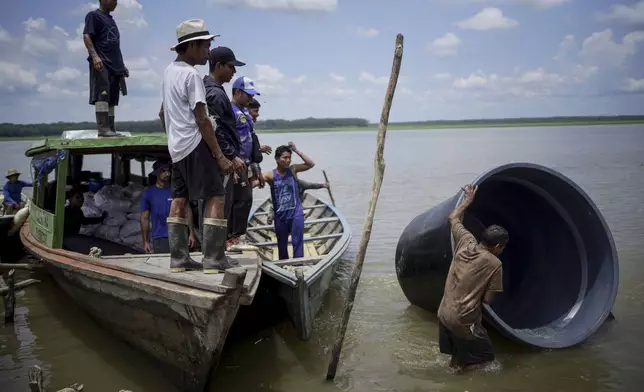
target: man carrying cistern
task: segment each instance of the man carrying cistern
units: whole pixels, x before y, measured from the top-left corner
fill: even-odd
[[[495,359],[492,344],[482,323],[482,303],[491,304],[496,293],[503,291],[502,282],[502,265],[498,257],[504,249],[509,239],[508,232],[500,226],[494,225],[488,227],[483,231],[480,242],[463,226],[462,219],[465,211],[473,202],[477,188],[469,184],[464,190],[464,199],[449,216],[449,220],[454,245],[454,254],[446,280],[444,294],[438,309],[439,329],[439,344],[441,353],[451,355],[450,367],[460,374],[467,366],[485,363]]]
[[[10,215],[14,214],[21,209],[25,207],[25,204],[22,200],[22,189],[25,187],[32,187],[33,183],[19,180],[21,173],[14,169],[9,169],[6,175],[7,182],[3,185],[3,204],[5,215]]]
[[[140,216],[141,232],[145,253],[170,253],[167,219],[169,216],[172,199],[170,186],[172,165],[169,161],[162,159],[157,159],[153,165],[153,171],[150,173],[155,182],[145,189],[140,200],[141,218]],[[196,246],[196,237],[191,227],[190,229],[189,240],[189,248],[192,249]],[[192,215],[189,210],[185,218],[190,228],[192,219]],[[150,240],[150,225],[152,230],[152,237]]]
[[[119,30],[111,14],[117,6],[117,0],[100,0],[98,9],[90,11],[85,18],[85,24],[83,32],[83,40],[89,54],[89,103],[95,107],[98,136],[107,137],[122,136],[115,132],[115,107],[119,102],[119,94],[122,90],[126,96],[125,77],[129,77],[129,72],[124,64],[120,46],[120,35]]]
[[[170,216],[167,220],[172,272],[182,272],[188,269],[198,269],[203,267],[204,273],[215,273],[239,265],[225,257],[225,245],[227,233],[227,223],[224,217],[224,197],[225,191],[222,177],[232,171],[232,163],[223,155],[216,138],[212,123],[207,115],[205,86],[194,65],[205,65],[208,60],[208,50],[215,35],[210,34],[202,20],[194,19],[181,23],[176,29],[178,44],[170,49],[177,52],[177,57],[165,70],[163,80],[163,99],[160,116],[163,118],[168,139],[168,149],[172,158],[171,191],[172,201],[170,209]],[[203,266],[189,257],[189,227],[185,217],[189,200],[205,199],[206,209],[202,232]]]
[[[290,235],[292,240],[293,258],[303,257],[304,215],[295,174],[310,170],[315,164],[307,155],[297,149],[293,142],[289,142],[287,146],[280,146],[275,150],[276,168],[271,171],[263,173],[264,180],[270,185],[274,216],[274,226],[278,244],[279,260],[288,259],[288,240]],[[291,157],[293,151],[303,159],[304,163],[291,165]]]

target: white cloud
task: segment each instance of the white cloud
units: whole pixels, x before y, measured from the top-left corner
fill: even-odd
[[[629,78],[625,80],[623,85],[621,89],[626,92],[633,93],[644,93],[644,78],[640,79]]]
[[[116,8],[112,15],[117,24],[120,28],[126,26],[132,26],[138,28],[143,28],[149,26],[143,15],[143,5],[136,0],[119,0]],[[78,13],[86,14],[88,12],[98,8],[98,2],[86,3],[80,6],[78,10]]]
[[[54,82],[67,83],[75,81],[83,75],[83,73],[77,69],[65,66],[65,67],[60,68],[53,72],[46,73],[46,78]]]
[[[75,38],[67,41],[67,47],[69,51],[74,52],[81,52],[86,50],[82,35],[84,28],[84,23],[81,23],[77,28],[75,32],[76,34]]]
[[[501,75],[493,73],[488,74],[480,70],[465,77],[458,78],[453,81],[452,86],[456,92],[461,92],[476,96],[508,96],[528,98],[533,97],[555,95],[569,85],[584,83],[594,73],[594,69],[585,69],[579,68],[569,74],[562,74],[549,72],[542,68],[515,72],[509,75]]]
[[[361,82],[371,83],[376,84],[385,85],[388,83],[389,77],[385,76],[378,77],[370,73],[364,71],[360,73],[358,80]]]
[[[55,26],[50,30],[46,21],[43,17],[35,18],[30,18],[23,22],[25,34],[22,44],[22,48],[24,52],[34,56],[43,56],[57,54],[60,50],[68,36],[67,32],[59,26]]]
[[[36,72],[25,70],[24,67],[18,64],[6,61],[0,60],[0,89],[6,89],[10,91],[14,91],[17,89],[28,87],[34,87],[37,83],[37,79]]]
[[[278,68],[265,64],[255,64],[255,76],[254,80],[256,81],[257,87],[262,95],[271,94],[279,94],[285,92],[286,88],[281,84],[285,78],[285,76]]]
[[[8,31],[6,30],[0,25],[0,43],[5,43],[12,42],[12,38]]]
[[[209,0],[209,3],[216,5],[220,5],[230,7],[238,7],[249,8],[268,11],[278,11],[319,12],[331,12],[337,10],[338,0]]]
[[[477,30],[482,31],[497,29],[508,29],[516,27],[520,24],[515,20],[505,17],[500,9],[491,7],[485,8],[475,15],[465,20],[455,23],[455,25],[463,29]]]
[[[616,22],[627,25],[638,26],[644,25],[644,0],[638,2],[631,5],[616,4],[611,6],[609,11],[599,13],[597,18],[601,21],[610,22]]]
[[[458,36],[453,33],[447,33],[441,37],[436,39],[427,46],[427,50],[437,55],[442,56],[449,56],[454,55],[458,52],[458,48],[461,46],[462,42]]]
[[[452,78],[451,74],[449,73],[438,73],[433,75],[433,78],[437,80],[448,80]]]
[[[434,2],[438,2],[444,4],[483,4],[487,5],[492,4],[524,4],[535,8],[542,9],[548,9],[568,3],[573,0],[434,0]]]
[[[375,28],[357,27],[356,30],[356,34],[359,36],[369,38],[373,38],[379,35],[379,31]]]
[[[553,58],[554,60],[558,61],[562,61],[566,59],[570,54],[576,52],[577,48],[577,43],[575,37],[570,34],[565,36],[563,40],[560,42],[558,52]]]
[[[334,73],[330,73],[329,76],[332,79],[337,82],[344,82],[346,79],[346,77],[339,75],[338,75]]]
[[[600,32],[596,32],[587,37],[583,42],[580,54],[585,61],[602,67],[613,67],[622,65],[627,59],[635,54],[639,46],[644,40],[644,31],[638,31],[632,32],[624,36],[621,43],[617,43],[613,38],[613,34],[610,28]]]
[[[308,78],[304,75],[301,75],[292,80],[296,84],[301,84]]]

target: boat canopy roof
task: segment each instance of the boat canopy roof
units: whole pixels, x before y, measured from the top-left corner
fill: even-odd
[[[128,153],[152,155],[169,155],[167,145],[167,137],[166,133],[132,135],[131,133],[118,131],[125,137],[97,137],[97,130],[70,130],[62,133],[60,138],[47,138],[34,142],[32,145],[24,154],[28,157],[32,157],[60,150],[69,150],[74,154],[101,154]]]

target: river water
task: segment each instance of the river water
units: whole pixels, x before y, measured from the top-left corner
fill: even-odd
[[[335,381],[325,383],[324,379],[353,261],[356,254],[371,191],[376,134],[371,132],[314,133],[261,135],[262,142],[276,146],[292,140],[318,164],[301,178],[311,181],[323,181],[322,168],[328,172],[336,202],[351,224],[354,236],[316,322],[313,338],[301,343],[287,321],[227,343],[220,366],[213,376],[212,391],[380,391],[639,391],[644,380],[644,338],[644,264],[641,256],[644,236],[644,126],[619,126],[520,128],[407,131],[393,131],[388,134],[385,158],[387,165],[366,260]],[[505,163],[518,161],[540,163],[561,172],[582,187],[600,208],[616,240],[620,258],[620,289],[614,309],[616,320],[605,324],[594,336],[578,347],[562,350],[538,350],[523,348],[492,334],[500,366],[456,376],[447,371],[448,358],[438,352],[436,319],[433,315],[410,305],[398,285],[394,270],[394,254],[399,235],[412,218],[457,192],[480,172]],[[0,328],[0,391],[27,391],[27,369],[37,363],[45,370],[47,389],[54,391],[75,382],[84,383],[86,392],[175,391],[146,358],[93,323],[42,271],[33,274],[43,281],[18,294],[15,324]],[[31,142],[0,142],[0,173],[14,167],[28,173],[29,163],[22,153]],[[265,190],[255,192],[256,202],[268,195]],[[99,160],[91,165],[105,168],[108,164]],[[264,165],[267,169],[272,160],[269,156]]]

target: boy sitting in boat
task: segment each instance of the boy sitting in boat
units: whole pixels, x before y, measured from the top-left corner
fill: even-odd
[[[297,182],[296,175],[312,168],[315,164],[307,155],[297,149],[293,142],[289,142],[287,146],[279,146],[275,151],[276,168],[271,171],[262,173],[265,182],[270,184],[274,215],[274,226],[278,244],[279,260],[288,259],[288,239],[290,234],[292,240],[293,258],[299,258],[304,256],[303,242],[304,228],[304,215]],[[291,157],[293,151],[303,159],[304,163],[291,165]]]
[[[107,212],[103,212],[100,217],[85,217],[82,207],[84,203],[84,195],[79,189],[73,188],[68,194],[68,204],[65,208],[64,221],[64,231],[63,248],[67,250],[80,251],[78,250],[88,248],[87,241],[79,235],[82,225],[88,225],[99,224],[103,222],[107,216]],[[82,253],[88,253],[83,251]]]
[[[25,203],[22,200],[22,196],[21,192],[24,187],[31,187],[33,183],[19,180],[21,173],[14,169],[9,169],[6,176],[8,182],[3,187],[3,205],[6,215],[11,215],[15,213],[19,210],[25,207]]]

